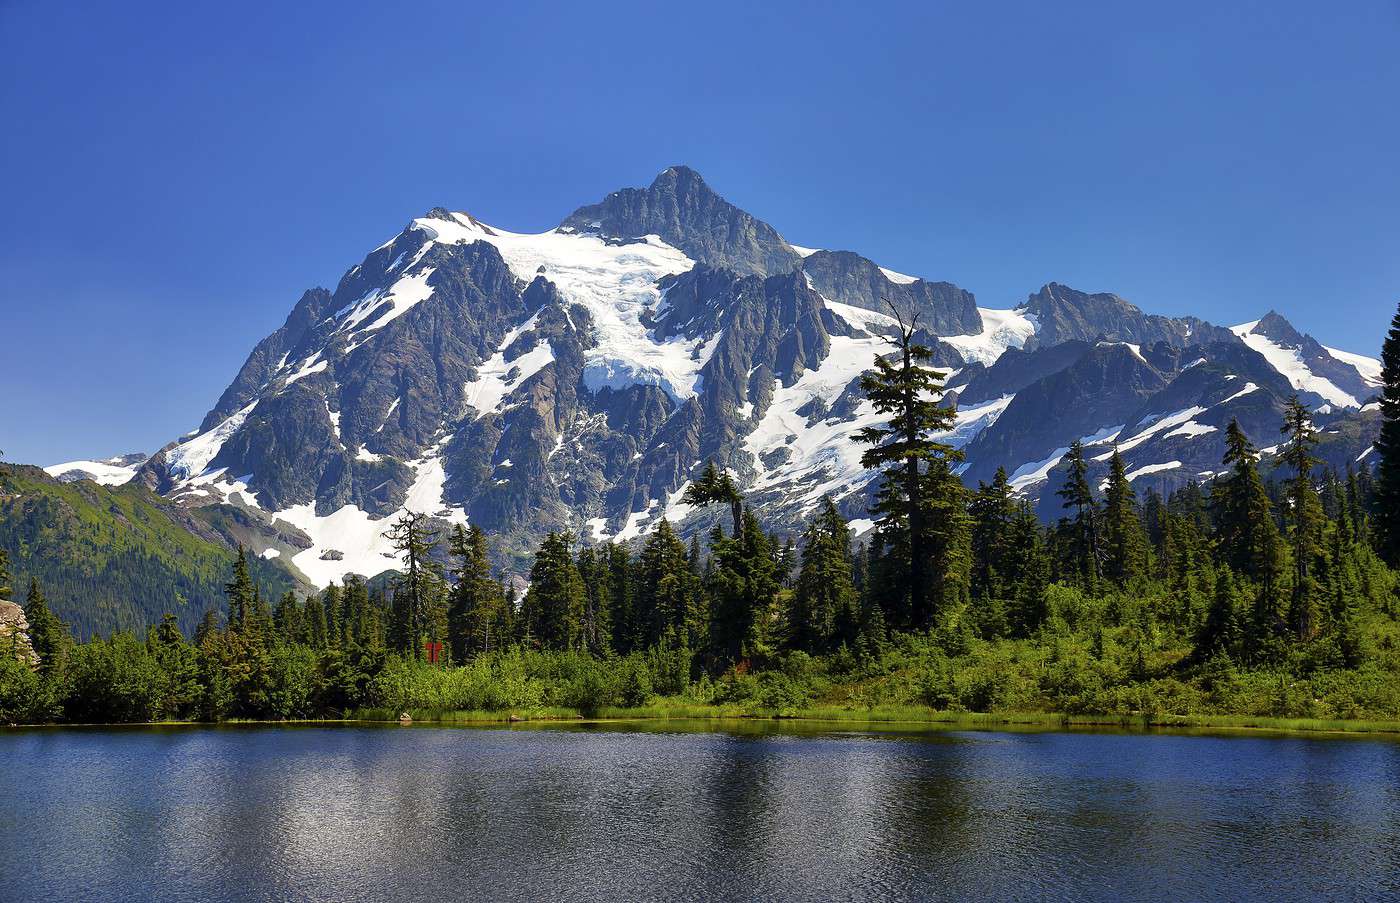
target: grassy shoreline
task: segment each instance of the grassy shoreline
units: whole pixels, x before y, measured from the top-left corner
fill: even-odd
[[[632,708],[606,707],[589,714],[570,708],[513,709],[492,711],[408,709],[412,725],[434,725],[547,727],[569,725],[684,724],[722,728],[739,726],[821,730],[836,728],[916,731],[923,729],[1001,731],[1169,733],[1236,735],[1261,734],[1303,736],[1379,737],[1400,740],[1400,721],[1382,720],[1285,718],[1247,715],[1159,715],[1071,714],[1047,712],[984,713],[948,711],[919,706],[896,706],[861,709],[816,706],[789,713],[756,711],[738,706],[695,704],[661,704]],[[49,723],[0,725],[0,729],[55,728],[206,727],[348,725],[398,725],[400,713],[387,709],[360,709],[342,718],[316,718],[285,720],[234,719],[221,722],[177,721],[115,723]]]
[[[1187,731],[1258,732],[1301,735],[1334,734],[1400,736],[1400,721],[1376,720],[1286,718],[1246,715],[1143,715],[1036,713],[984,713],[948,711],[919,706],[899,706],[859,709],[817,706],[783,714],[750,710],[735,706],[693,704],[671,705],[660,704],[633,708],[606,707],[590,714],[571,709],[481,711],[408,710],[414,724],[510,724],[669,722],[741,722],[805,725],[891,726],[989,730],[1007,729],[1056,731],[1108,729],[1147,733],[1177,730]],[[349,721],[371,723],[397,723],[399,714],[377,708],[358,711]]]

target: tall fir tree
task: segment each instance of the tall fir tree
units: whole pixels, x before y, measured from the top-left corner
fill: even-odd
[[[1312,474],[1317,462],[1312,452],[1317,443],[1316,432],[1308,410],[1295,394],[1286,406],[1284,423],[1280,431],[1288,438],[1280,455],[1280,462],[1294,472],[1288,483],[1287,517],[1293,561],[1293,583],[1289,614],[1290,625],[1298,639],[1311,639],[1317,631],[1317,600],[1319,589],[1316,572],[1320,565],[1319,559],[1326,554],[1324,531],[1327,521],[1320,498],[1313,484]]]
[[[947,458],[931,461],[923,478],[922,500],[925,511],[924,520],[928,535],[927,545],[929,586],[926,599],[934,617],[946,611],[951,611],[969,602],[971,575],[973,566],[971,544],[972,519],[968,511],[970,494],[958,476],[954,474]]]
[[[1110,472],[1106,489],[1103,517],[1104,568],[1105,576],[1119,587],[1124,587],[1147,572],[1147,542],[1137,510],[1134,490],[1126,475],[1125,465],[1115,443],[1110,462]]]
[[[649,535],[632,567],[631,598],[631,641],[633,648],[643,649],[665,644],[693,649],[697,636],[699,609],[697,597],[698,588],[685,545],[664,517]]]
[[[341,644],[342,628],[342,610],[344,594],[342,588],[335,583],[331,583],[323,593],[321,599],[325,625],[325,646],[339,648]],[[397,649],[397,645],[390,643]]]
[[[710,638],[713,658],[720,666],[743,663],[767,652],[766,619],[771,612],[780,583],[773,550],[755,515],[746,509],[743,516],[740,534],[736,537],[725,537],[716,532],[711,546],[716,565],[710,587],[712,600]]]
[[[931,349],[914,341],[918,316],[906,325],[902,314],[893,304],[889,305],[899,326],[893,359],[877,355],[873,372],[861,376],[860,386],[876,412],[889,417],[887,425],[865,427],[855,435],[858,441],[871,446],[861,457],[863,467],[880,469],[883,479],[872,513],[881,532],[891,535],[891,546],[904,552],[906,576],[902,594],[907,596],[911,625],[923,630],[932,626],[935,614],[931,596],[929,506],[925,496],[929,484],[925,476],[932,465],[961,459],[961,453],[933,437],[952,428],[956,421],[955,407],[937,402],[943,391],[946,373],[924,365],[933,358]]]
[[[32,647],[39,658],[40,673],[49,677],[58,672],[72,642],[68,627],[48,607],[46,598],[37,580],[31,577],[24,610],[29,626],[29,635]]]
[[[1240,615],[1238,586],[1232,571],[1226,566],[1217,576],[1213,596],[1205,618],[1195,638],[1194,653],[1197,659],[1204,660],[1221,653],[1232,656],[1237,654],[1243,639],[1243,632]]]
[[[341,595],[341,613],[338,619],[341,632],[341,644],[343,648],[359,647],[368,648],[378,644],[379,612],[371,600],[368,586],[362,578],[353,574],[346,577]],[[431,624],[440,588],[435,580],[425,585],[425,590],[433,601],[426,607],[427,615],[424,620],[424,635],[430,634],[434,640],[441,637],[441,629],[432,629]]]
[[[439,534],[430,528],[428,515],[409,511],[401,515],[384,535],[401,557],[405,571],[395,583],[395,613],[400,622],[396,631],[402,651],[421,658],[425,640],[439,640],[445,632],[445,617],[442,609],[443,581],[442,568],[432,556]]]
[[[632,572],[632,558],[629,550],[624,543],[612,543],[606,546],[609,617],[612,626],[614,650],[623,656],[641,648],[635,611]]]
[[[843,643],[853,642],[858,621],[858,605],[853,579],[848,526],[829,496],[823,499],[819,513],[805,532],[800,565],[792,598],[790,622],[792,647],[814,653],[828,652]]]
[[[1028,637],[1044,623],[1047,615],[1045,593],[1050,581],[1048,560],[1041,526],[1030,503],[1023,499],[1019,504],[1009,532],[1009,547],[1003,559],[1003,566],[1009,580],[1010,604],[1007,611],[1008,627],[1013,636]]]
[[[1068,566],[1082,587],[1092,590],[1097,585],[1101,571],[1101,548],[1098,504],[1088,481],[1088,466],[1082,442],[1075,440],[1062,460],[1069,465],[1065,485],[1055,493],[1063,499],[1062,507],[1074,510],[1073,519],[1065,526],[1070,539],[1068,551],[1070,556]]]
[[[250,620],[254,615],[258,600],[258,590],[250,575],[244,548],[240,545],[237,551],[233,580],[225,586],[228,605],[228,625],[230,630],[241,630],[248,626]]]
[[[321,594],[312,594],[306,599],[304,608],[303,621],[305,632],[305,643],[315,650],[322,650],[328,647],[328,630],[325,610]]]
[[[1400,568],[1400,310],[1398,308],[1382,346],[1381,358],[1382,366],[1381,378],[1382,384],[1380,403],[1382,418],[1380,433],[1375,444],[1375,451],[1378,459],[1374,481],[1373,522],[1377,547],[1383,559],[1393,567]]]
[[[280,640],[288,644],[304,642],[305,631],[304,626],[304,613],[294,591],[288,590],[282,596],[273,610],[273,622]]]
[[[500,583],[492,578],[487,537],[480,527],[474,524],[469,527],[455,526],[449,538],[449,547],[455,563],[448,613],[448,636],[453,660],[459,663],[503,647],[508,643],[509,620],[505,607],[505,600]]]
[[[1011,531],[1017,510],[1005,468],[998,467],[991,484],[980,483],[970,503],[969,510],[972,520],[971,538],[974,564],[971,585],[973,598],[977,600],[999,598],[1005,595],[1007,583],[1015,577],[1008,572],[1007,558],[1011,550]]]
[[[582,621],[585,598],[584,588],[572,554],[573,536],[566,531],[547,535],[537,553],[530,574],[531,584],[523,602],[521,613],[530,637],[543,648],[558,650],[577,650],[582,648]]]
[[[604,656],[612,651],[611,607],[608,593],[610,586],[607,576],[608,567],[606,549],[582,548],[577,557],[577,566],[584,589],[584,601],[580,627],[582,648],[594,656]]]
[[[1258,470],[1258,452],[1233,417],[1226,429],[1226,450],[1222,462],[1230,468],[1229,474],[1216,482],[1212,495],[1215,524],[1214,537],[1220,560],[1238,575],[1242,575],[1257,585],[1250,621],[1250,639],[1256,647],[1268,636],[1276,633],[1283,624],[1280,603],[1285,555],[1268,494]]]

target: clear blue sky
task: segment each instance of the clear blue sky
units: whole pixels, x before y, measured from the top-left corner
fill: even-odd
[[[515,230],[541,230],[614,188],[644,184],[670,163],[693,165],[721,192],[802,245],[855,249],[897,270],[959,283],[987,306],[1012,306],[1048,280],[1121,294],[1152,313],[1194,313],[1225,325],[1256,318],[1271,306],[1327,344],[1373,355],[1400,294],[1400,10],[1397,2],[1174,4],[918,4],[857,13],[851,4],[369,4],[353,13],[336,4],[67,4],[0,1],[0,185],[0,446],[7,459],[42,463],[155,448],[196,425],[258,339],[278,326],[305,287],[328,285],[414,216],[440,204]]]

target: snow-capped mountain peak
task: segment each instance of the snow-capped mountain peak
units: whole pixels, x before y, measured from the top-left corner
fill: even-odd
[[[880,419],[859,388],[859,378],[889,346],[894,311],[917,324],[957,408],[957,424],[942,439],[968,455],[959,472],[972,485],[1004,466],[1021,492],[1052,497],[1059,459],[1076,438],[1093,446],[1096,469],[1116,436],[1134,479],[1164,486],[1206,477],[1218,466],[1220,437],[1230,416],[1265,440],[1288,393],[1306,388],[1329,424],[1364,399],[1377,373],[1365,360],[1332,352],[1268,318],[1229,331],[1197,319],[1149,316],[1121,298],[1048,283],[1015,309],[982,308],[966,289],[885,268],[857,253],[792,246],[773,228],[718,196],[693,169],[671,167],[646,187],[616,191],[543,233],[516,232],[438,207],[416,219],[346,272],[336,288],[305,291],[281,327],[259,343],[199,428],[140,464],[136,479],[187,506],[225,504],[241,509],[254,553],[280,557],[318,585],[352,572],[370,576],[394,565],[381,535],[397,512],[413,509],[447,524],[474,522],[497,536],[502,564],[513,569],[547,530],[569,528],[588,541],[639,537],[667,517],[687,532],[706,528],[716,515],[681,503],[685,486],[709,460],[732,472],[773,530],[794,530],[825,494],[852,520],[864,519],[874,486],[853,434]]]

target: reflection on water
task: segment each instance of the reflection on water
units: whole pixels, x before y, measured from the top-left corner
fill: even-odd
[[[194,900],[721,899],[1093,899],[1104,900],[1396,898],[1400,888],[1400,743],[1076,733],[789,733],[771,726],[739,732],[691,732],[614,725],[601,728],[504,730],[358,727],[19,731],[0,734],[0,864],[0,899]]]

